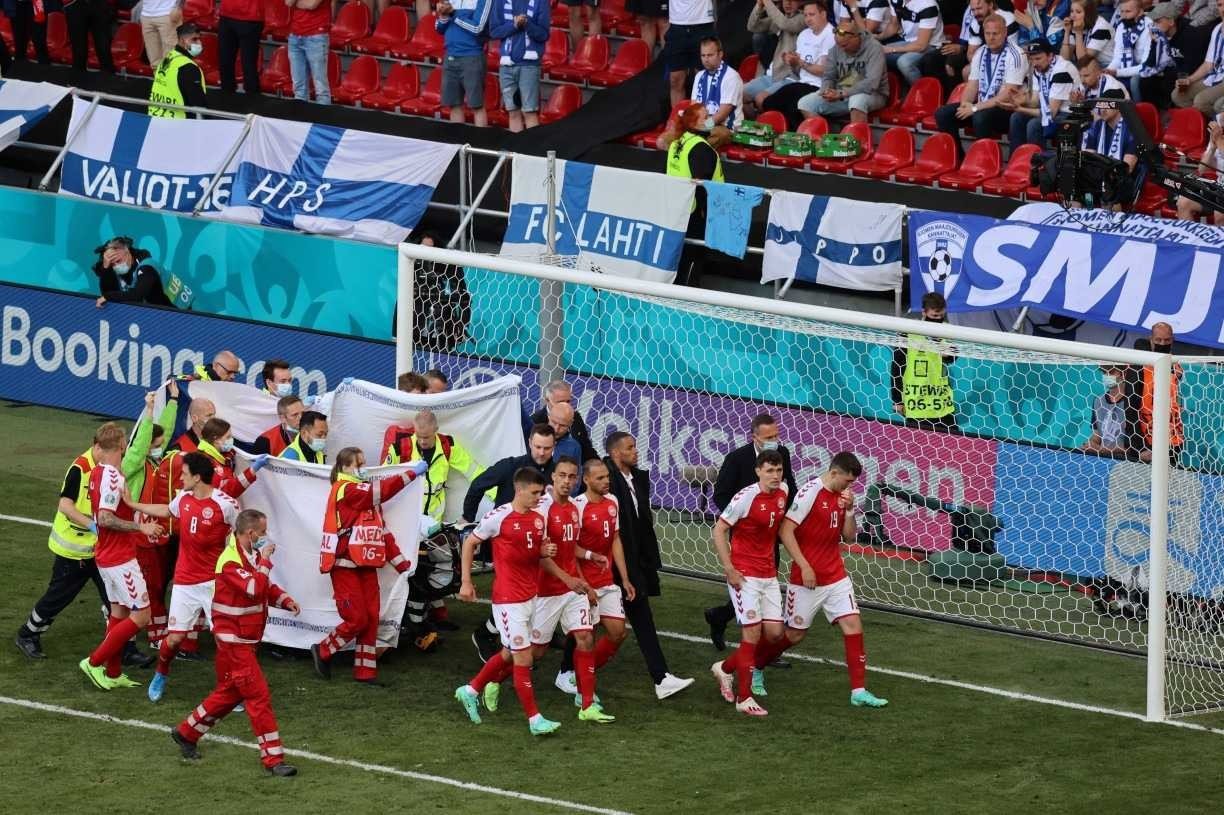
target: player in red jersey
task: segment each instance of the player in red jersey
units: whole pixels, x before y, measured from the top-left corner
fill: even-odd
[[[479,673],[468,683],[457,688],[454,694],[473,723],[481,723],[478,709],[481,693],[488,683],[497,679],[511,662],[516,693],[528,718],[532,735],[547,735],[556,731],[561,725],[545,718],[538,712],[531,680],[533,653],[531,645],[531,620],[538,588],[541,559],[555,556],[558,546],[546,541],[544,520],[536,510],[545,489],[545,477],[535,468],[523,467],[513,474],[514,495],[511,501],[490,511],[464,541],[462,551],[460,601],[475,602],[476,592],[470,576],[476,548],[485,541],[491,541],[495,573],[492,591],[493,615],[501,635],[503,649],[485,662]]]
[[[741,641],[737,651],[724,661],[714,663],[711,668],[725,700],[735,703],[737,711],[752,716],[765,716],[768,712],[756,702],[750,691],[758,642],[773,643],[782,637],[783,625],[780,590],[774,556],[774,544],[787,507],[787,489],[783,481],[783,458],[776,450],[766,450],[757,455],[755,468],[759,481],[739,491],[723,511],[714,527],[713,538],[718,557],[724,569],[732,602],[742,630]],[[733,674],[738,683],[733,690]]]
[[[110,613],[105,637],[95,650],[78,665],[96,687],[107,690],[117,687],[132,687],[140,684],[127,678],[121,671],[121,659],[125,644],[150,622],[148,593],[136,557],[137,544],[140,539],[161,535],[162,529],[157,523],[150,521],[139,523],[135,520],[134,511],[125,500],[127,489],[120,467],[126,446],[126,438],[122,428],[111,422],[99,428],[95,442],[99,450],[89,479],[89,494],[93,517],[98,529],[95,560],[110,602]]]
[[[803,639],[817,612],[822,611],[830,624],[836,623],[842,631],[851,688],[850,702],[854,706],[883,707],[888,701],[877,697],[865,688],[866,661],[860,612],[853,596],[853,585],[845,569],[840,544],[854,542],[856,534],[852,486],[862,471],[862,464],[852,452],[841,452],[834,456],[827,471],[802,486],[781,527],[780,536],[792,559],[785,604],[786,636],[777,642],[758,649],[756,663],[758,670]]]

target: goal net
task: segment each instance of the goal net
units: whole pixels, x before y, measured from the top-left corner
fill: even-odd
[[[456,386],[511,372],[522,376],[525,407],[540,407],[542,386],[555,378],[568,381],[597,452],[614,429],[636,435],[642,469],[649,470],[662,565],[670,570],[721,580],[710,529],[726,496],[714,491],[719,466],[729,451],[750,442],[750,422],[760,412],[774,417],[800,485],[823,472],[834,453],[852,450],[865,466],[856,485],[859,538],[844,551],[857,596],[864,605],[1149,657],[1148,716],[1159,717],[1218,706],[1224,696],[1217,596],[1224,590],[1224,568],[1215,541],[1202,535],[1224,511],[1214,478],[1185,466],[1169,469],[1167,440],[1157,419],[1168,416],[1170,399],[1155,388],[1148,423],[1126,394],[1142,392],[1145,375],[1157,386],[1170,369],[1168,355],[964,328],[644,282],[548,265],[404,244],[399,257],[401,312],[398,355],[400,370],[442,369]],[[1216,371],[1187,363],[1180,391],[1183,460],[1215,461],[1209,412],[1196,412],[1218,395]],[[945,366],[955,412],[942,418],[944,393],[916,386],[920,365]],[[1169,558],[1161,557],[1168,528]]]

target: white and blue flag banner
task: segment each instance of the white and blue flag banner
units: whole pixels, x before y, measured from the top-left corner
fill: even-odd
[[[557,159],[555,163],[556,180],[555,239],[556,255],[576,258],[578,267],[621,276],[670,283],[674,280],[697,185],[690,180]],[[548,253],[547,231],[548,215],[547,184],[548,162],[544,158],[516,155],[513,164],[513,180],[509,219],[500,255],[534,260]]]
[[[1155,322],[1170,322],[1179,339],[1202,346],[1224,347],[1224,292],[1219,291],[1218,280],[1223,253],[1220,249],[1059,227],[947,213],[916,212],[910,213],[911,308],[919,309],[922,296],[929,291],[941,292],[947,300],[949,312],[976,312],[1029,307],[1073,320],[1081,320],[1123,331],[1147,331]]]
[[[0,151],[16,142],[63,100],[69,92],[68,88],[45,82],[27,82],[19,80],[6,79],[0,81]]]
[[[77,134],[66,154],[61,173],[60,194],[175,212],[192,212],[227,154],[242,137],[242,121],[157,118],[100,105],[89,114],[90,103],[77,97],[74,101],[68,134]],[[228,196],[231,176],[223,175],[202,211],[215,212]],[[84,120],[84,126],[78,133],[76,128]]]
[[[897,290],[901,287],[903,276],[901,261],[903,206],[772,190],[764,252],[761,283],[782,279],[791,279],[837,287],[871,291]]]
[[[234,165],[234,182],[228,205],[216,216],[226,220],[393,245],[403,241],[422,217],[435,189],[458,150],[458,146],[321,125],[257,117]]]

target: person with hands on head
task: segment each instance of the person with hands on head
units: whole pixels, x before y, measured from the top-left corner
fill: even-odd
[[[112,239],[93,250],[100,256],[93,266],[93,273],[98,277],[100,294],[94,304],[100,309],[108,302],[172,306],[164,291],[160,275],[155,267],[145,262],[151,256],[149,252],[135,247],[132,238],[120,236]]]

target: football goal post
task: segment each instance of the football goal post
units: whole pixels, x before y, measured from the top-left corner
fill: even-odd
[[[530,413],[541,405],[544,384],[566,379],[598,454],[610,431],[628,431],[637,438],[640,466],[649,472],[662,567],[670,571],[722,580],[711,541],[717,469],[728,451],[750,442],[750,422],[760,412],[774,416],[800,484],[824,471],[833,453],[852,450],[865,466],[856,486],[859,538],[844,553],[857,595],[864,606],[1143,656],[1147,661],[1146,714],[1152,720],[1219,707],[1224,700],[1224,645],[1211,580],[1224,587],[1224,557],[1212,546],[1184,547],[1175,533],[1176,559],[1169,559],[1170,523],[1199,525],[1183,506],[1201,486],[1200,474],[1170,466],[1171,387],[1174,377],[1193,378],[1170,355],[975,329],[643,281],[567,268],[561,259],[538,263],[405,243],[399,248],[397,373],[441,368],[457,387],[509,372],[522,376],[524,405]],[[1149,455],[1083,452],[1113,439],[1115,383],[1146,381],[1154,397],[1146,407]],[[901,413],[941,416],[943,395],[912,385],[916,366],[942,363],[949,376],[956,420],[910,427]],[[1174,417],[1174,449],[1182,443],[1179,417]]]

